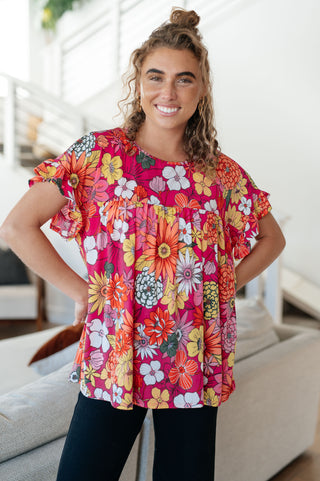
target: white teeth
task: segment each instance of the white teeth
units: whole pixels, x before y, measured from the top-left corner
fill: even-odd
[[[157,108],[162,112],[167,113],[171,113],[176,112],[180,109],[176,108],[170,108],[157,105]]]

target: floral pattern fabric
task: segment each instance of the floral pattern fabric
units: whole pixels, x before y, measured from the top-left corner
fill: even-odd
[[[128,140],[123,129],[90,133],[79,140],[57,159],[45,161],[35,169],[36,176],[29,182],[50,181],[56,184],[68,202],[52,220],[51,227],[65,238],[76,238],[88,272],[88,314],[70,379],[79,383],[82,393],[87,397],[109,401],[115,408],[132,409],[133,404],[154,409],[163,408],[197,408],[203,405],[217,406],[227,399],[235,387],[233,372],[236,337],[235,288],[234,259],[246,256],[250,251],[250,239],[258,234],[258,221],[271,210],[266,193],[258,189],[247,173],[233,160],[220,153],[215,179],[210,179],[187,162],[172,163],[153,157]]]

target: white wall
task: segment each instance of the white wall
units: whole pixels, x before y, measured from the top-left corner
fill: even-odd
[[[320,263],[319,240],[320,228],[316,216],[320,209],[319,183],[320,170],[318,142],[320,99],[320,36],[319,32],[320,18],[320,2],[316,0],[258,0],[252,2],[222,23],[210,28],[204,27],[205,39],[209,47],[215,81],[214,92],[218,130],[223,150],[238,161],[249,171],[260,187],[271,193],[271,201],[276,212],[291,216],[284,229],[287,239],[287,246],[283,255],[285,265],[320,286]]]

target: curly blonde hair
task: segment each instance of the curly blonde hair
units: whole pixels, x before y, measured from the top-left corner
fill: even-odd
[[[198,59],[203,83],[205,87],[205,93],[198,105],[197,109],[187,123],[184,135],[184,149],[188,157],[189,161],[193,162],[196,168],[209,174],[214,172],[220,150],[216,137],[217,133],[214,124],[214,116],[212,96],[211,77],[207,50],[202,41],[202,37],[197,28],[200,18],[195,11],[187,11],[183,9],[174,7],[171,13],[169,22],[165,22],[152,32],[149,38],[138,48],[133,51],[130,58],[131,69],[123,77],[124,86],[127,90],[127,96],[118,103],[124,118],[123,126],[129,139],[134,141],[139,130],[145,119],[136,90],[136,85],[140,78],[142,66],[147,56],[156,49],[162,47],[180,50],[188,49]]]

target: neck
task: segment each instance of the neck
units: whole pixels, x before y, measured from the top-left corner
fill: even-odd
[[[143,124],[138,131],[136,138],[136,143],[145,151],[161,159],[169,161],[179,161],[187,159],[183,146],[183,133],[180,128],[176,133],[172,129],[168,130],[157,129],[156,132],[146,124]]]

